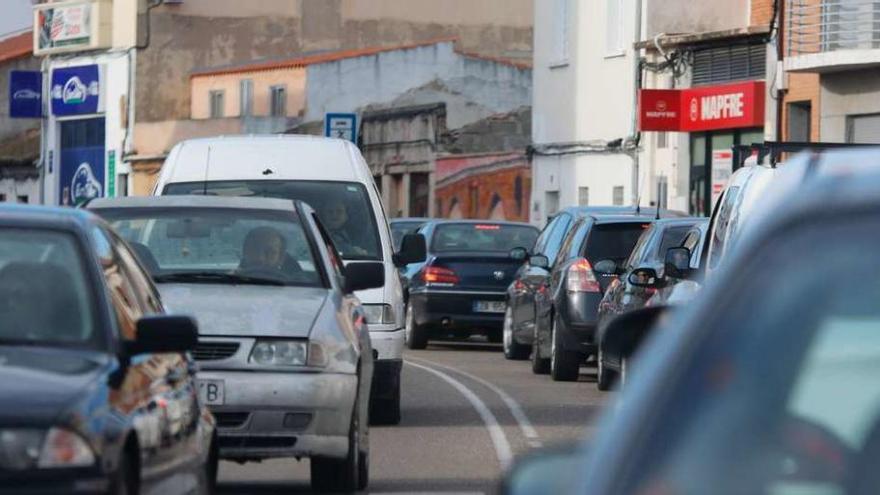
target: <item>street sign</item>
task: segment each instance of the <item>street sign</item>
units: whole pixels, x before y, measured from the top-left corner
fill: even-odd
[[[327,113],[325,116],[325,136],[330,137],[347,140],[357,144],[357,116],[353,113]]]
[[[52,114],[59,116],[84,115],[103,112],[104,108],[101,67],[97,65],[86,65],[73,67],[57,68],[52,71],[50,94]]]
[[[9,90],[9,116],[12,118],[42,118],[42,73],[39,71],[10,71]]]

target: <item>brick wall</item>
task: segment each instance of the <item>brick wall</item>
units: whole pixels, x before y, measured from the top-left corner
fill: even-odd
[[[751,0],[750,7],[750,26],[769,26],[772,17],[774,0]],[[786,0],[777,0],[781,2]]]
[[[782,140],[789,140],[788,132],[789,126],[789,104],[797,102],[811,102],[811,110],[810,141],[820,141],[820,83],[818,74],[800,73],[789,73],[788,88],[784,98],[783,113],[783,121]]]
[[[487,219],[495,215],[497,219],[516,221],[528,221],[528,211],[531,186],[531,168],[523,155],[519,160],[512,163],[506,160],[504,164],[488,165],[481,164],[470,170],[458,173],[438,183],[435,190],[436,216],[443,218],[458,217],[462,218]],[[438,169],[442,168],[444,158],[438,158],[437,163]],[[475,157],[475,161],[484,162],[483,157]],[[458,158],[450,157],[450,159],[461,160]]]

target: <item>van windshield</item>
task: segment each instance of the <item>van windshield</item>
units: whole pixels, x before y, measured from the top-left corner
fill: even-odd
[[[305,202],[315,209],[321,222],[332,238],[337,249],[345,260],[382,260],[382,257],[375,218],[366,189],[362,184],[349,182],[307,181],[208,181],[204,182],[176,183],[167,185],[163,195],[202,195],[225,196],[263,197],[298,200]]]

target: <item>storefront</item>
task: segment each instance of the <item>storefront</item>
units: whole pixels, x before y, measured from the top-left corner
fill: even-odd
[[[681,90],[641,90],[639,112],[641,131],[665,131],[689,133],[689,209],[691,214],[707,215],[711,212],[714,202],[723,189],[733,171],[732,146],[764,141],[763,133],[765,97],[765,85],[763,81],[746,82],[689,88]]]

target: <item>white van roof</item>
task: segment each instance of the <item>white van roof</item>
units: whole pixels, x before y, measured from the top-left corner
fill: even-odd
[[[244,135],[185,140],[174,147],[165,163],[161,179],[162,183],[235,180],[303,180],[362,181],[372,178],[356,147],[349,141],[315,136],[297,135]]]

